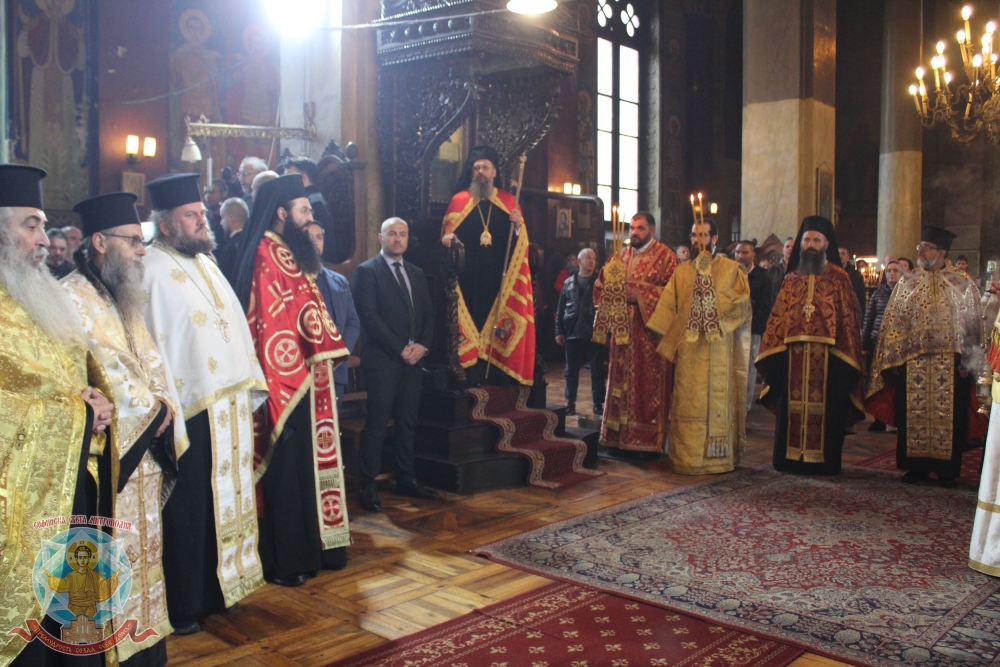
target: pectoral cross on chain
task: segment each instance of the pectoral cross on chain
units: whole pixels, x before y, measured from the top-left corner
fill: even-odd
[[[220,314],[216,313],[216,319],[215,326],[220,332],[225,342],[228,343],[230,342],[230,338],[228,334],[228,330],[229,324]]]

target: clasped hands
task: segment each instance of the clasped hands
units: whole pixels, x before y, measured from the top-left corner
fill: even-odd
[[[407,365],[415,365],[426,353],[426,348],[422,345],[418,343],[409,343],[401,353],[401,357]]]
[[[92,429],[94,433],[103,433],[111,423],[113,405],[106,396],[98,390],[88,386],[81,394],[81,398],[90,405],[94,413],[94,421]],[[159,438],[166,430],[172,421],[173,414],[171,408],[165,405],[167,414],[154,436]]]

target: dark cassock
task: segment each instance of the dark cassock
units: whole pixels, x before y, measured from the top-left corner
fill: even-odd
[[[245,248],[236,268],[236,292],[247,314],[247,318],[270,393],[264,410],[256,420],[256,469],[258,511],[260,517],[260,551],[265,576],[279,585],[297,586],[321,569],[340,569],[346,565],[346,547],[350,541],[335,391],[334,366],[347,358],[348,350],[331,318],[313,276],[323,267],[305,227],[312,221],[301,176],[289,173],[260,186],[245,232]]]
[[[267,388],[242,306],[226,279],[208,254],[212,245],[203,229],[203,238],[183,238],[183,227],[164,234],[162,228],[145,256],[144,290],[148,296],[142,309],[145,322],[163,359],[171,398],[180,407],[172,428],[175,440],[183,447],[176,488],[164,509],[164,570],[171,621],[178,635],[198,631],[200,618],[226,610],[264,584],[258,550],[258,534],[253,475],[253,414],[266,400]],[[153,210],[158,212],[161,225],[200,206],[197,174],[177,174],[156,179],[147,185]]]
[[[786,274],[763,335],[756,367],[764,382],[760,402],[777,416],[773,462],[775,470],[805,474],[835,475],[840,473],[842,449],[847,427],[865,418],[861,407],[862,385],[860,331],[860,312],[850,279],[841,265],[832,222],[819,216],[811,216],[804,219],[797,236]],[[816,248],[803,252],[803,236],[809,232],[820,235],[826,244],[825,252]]]
[[[499,188],[499,156],[494,148],[479,146],[471,150],[458,185],[459,190],[449,204],[442,226],[442,239],[456,238],[465,247],[465,265],[459,276],[459,296],[460,360],[463,367],[470,370],[469,383],[483,383],[487,361],[503,373],[489,373],[490,384],[505,383],[533,384],[535,362],[535,336],[534,305],[528,256],[529,240],[523,223],[516,228],[509,260],[505,255],[512,223],[510,214],[521,211],[512,194]]]
[[[12,631],[34,621],[59,638],[62,624],[47,615],[36,600],[33,589],[32,570],[43,543],[67,528],[63,524],[31,529],[35,521],[73,515],[110,515],[110,503],[98,508],[98,496],[111,497],[111,491],[99,493],[96,480],[88,471],[88,460],[106,448],[107,431],[95,433],[95,410],[81,395],[88,388],[88,344],[73,303],[49,272],[43,260],[36,264],[31,254],[23,254],[6,233],[0,240],[0,252],[5,260],[0,268],[0,366],[0,453],[0,516],[28,528],[6,542],[0,562],[0,580],[4,582],[0,619],[0,664],[21,666],[70,665],[77,667],[100,667],[105,656],[71,657],[48,648],[38,638],[28,642]],[[31,218],[35,219],[37,242],[45,235],[41,181],[47,173],[35,167],[0,164],[0,207],[10,208],[10,219],[0,221],[9,234]],[[51,313],[45,321],[36,316],[42,308]]]
[[[923,228],[918,253],[918,267],[902,276],[896,285],[885,311],[872,362],[871,374],[866,393],[866,407],[877,419],[897,427],[896,468],[908,471],[903,482],[919,482],[935,472],[942,486],[953,487],[960,472],[962,455],[968,439],[986,436],[987,420],[979,413],[974,384],[986,365],[985,352],[981,346],[983,333],[979,290],[964,273],[945,266],[945,255],[956,235],[943,229],[928,226]]]
[[[143,255],[141,220],[135,207],[136,196],[130,193],[115,193],[82,200],[72,209],[80,216],[84,239],[75,256],[77,269],[60,283],[74,304],[89,343],[92,360],[89,370],[91,383],[112,399],[115,406],[110,437],[103,454],[117,460],[110,466],[98,464],[99,477],[109,475],[117,493],[111,518],[132,524],[134,530],[112,529],[112,535],[121,541],[132,558],[132,589],[121,614],[111,620],[116,632],[127,619],[137,618],[139,630],[151,628],[157,633],[138,643],[126,640],[115,647],[117,660],[125,664],[154,666],[166,664],[166,637],[173,629],[169,621],[163,571],[163,531],[162,508],[173,487],[179,450],[165,421],[179,411],[169,393],[163,361],[145,325],[140,308],[142,270],[135,270],[135,259]],[[100,235],[103,252],[98,250],[95,235]]]

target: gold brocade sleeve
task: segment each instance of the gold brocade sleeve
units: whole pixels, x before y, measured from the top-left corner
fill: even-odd
[[[0,339],[0,543],[4,547],[0,563],[0,664],[9,664],[25,646],[24,640],[7,634],[30,618],[40,621],[43,615],[32,590],[32,569],[43,540],[50,539],[64,527],[58,526],[36,529],[32,522],[52,517],[67,516],[71,513],[83,442],[87,427],[86,407],[80,395],[86,385],[83,347],[67,347],[49,337],[30,320],[24,310],[0,286],[0,329],[5,333]]]

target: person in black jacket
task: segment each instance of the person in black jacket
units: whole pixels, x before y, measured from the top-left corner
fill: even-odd
[[[439,494],[419,484],[414,475],[414,432],[421,392],[423,359],[429,351],[434,332],[434,314],[425,276],[421,269],[402,259],[408,244],[408,224],[400,218],[390,218],[383,223],[378,237],[382,247],[380,254],[358,266],[354,274],[353,292],[355,304],[364,335],[361,365],[367,391],[367,417],[361,440],[360,467],[362,508],[374,512],[380,511],[381,507],[374,481],[380,471],[381,452],[389,417],[394,418],[396,477],[395,494],[425,499],[437,499]]]
[[[870,361],[877,344],[883,317],[894,287],[902,275],[902,269],[900,263],[896,260],[891,260],[886,266],[884,271],[885,281],[872,295],[869,301],[867,311],[863,321],[861,342],[862,349]],[[874,422],[869,426],[868,431],[873,432],[883,432],[887,430],[887,424],[876,418]]]
[[[864,321],[866,310],[867,300],[866,287],[864,278],[855,265],[847,248],[840,246],[839,251],[842,266],[850,278],[855,293],[857,297],[862,321]]]
[[[578,389],[580,368],[584,361],[589,361],[592,383],[592,395],[595,415],[602,415],[605,396],[604,347],[592,341],[595,312],[593,290],[596,275],[596,253],[589,247],[579,252],[579,271],[565,280],[558,301],[555,325],[556,343],[565,346],[565,396],[568,402],[568,416],[576,413],[575,406]]]
[[[750,290],[750,296],[752,313],[750,363],[748,374],[748,386],[746,404],[746,411],[749,412],[753,400],[757,374],[755,363],[760,347],[762,336],[766,328],[774,300],[772,289],[772,279],[768,272],[754,264],[756,250],[754,242],[741,240],[734,250],[735,259],[747,274]]]

